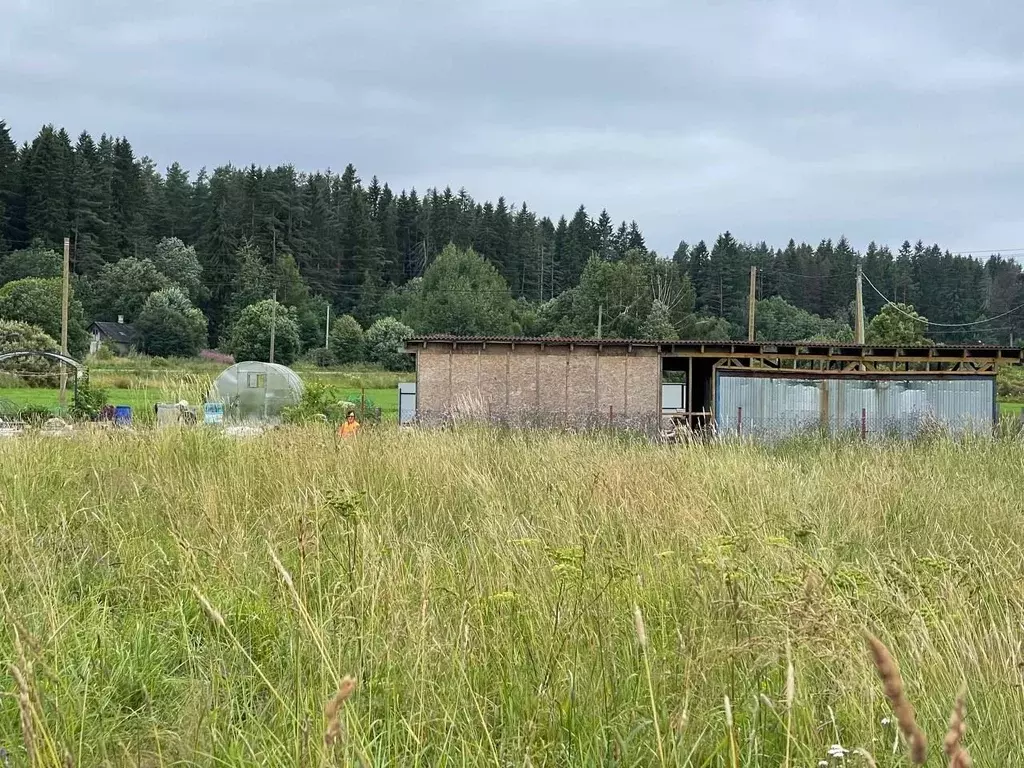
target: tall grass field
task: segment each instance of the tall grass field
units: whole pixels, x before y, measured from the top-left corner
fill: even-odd
[[[930,738],[928,765],[947,765],[941,745],[956,694],[966,682],[966,745],[978,766],[1024,762],[1024,445],[1009,440],[957,443],[941,440],[890,446],[804,441],[769,448],[738,444],[662,447],[608,437],[573,437],[466,429],[433,432],[382,427],[341,443],[327,430],[284,429],[244,441],[206,432],[78,432],[72,437],[29,436],[0,441],[0,689],[0,765],[74,766],[776,766],[908,765],[908,755],[864,636],[870,630],[892,651],[919,726]]]

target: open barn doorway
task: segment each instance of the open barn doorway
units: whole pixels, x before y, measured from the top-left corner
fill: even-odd
[[[685,356],[662,356],[662,420],[671,423],[677,431],[683,429],[695,434],[704,434],[714,424],[713,379],[715,358]]]

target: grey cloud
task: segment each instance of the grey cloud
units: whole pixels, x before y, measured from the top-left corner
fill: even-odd
[[[670,253],[678,239],[712,238],[727,227],[741,239],[771,242],[847,235],[856,246],[920,238],[956,248],[1024,247],[1015,193],[1023,171],[1024,57],[1016,37],[1024,12],[1007,3],[771,2],[611,2],[607,0],[420,2],[380,1],[363,7],[320,0],[246,2],[186,0],[164,4],[109,0],[19,0],[0,35],[0,114],[25,139],[43,122],[125,135],[163,166],[176,159],[192,169],[224,163],[294,164],[308,170],[355,163],[364,177],[376,174],[396,187],[465,186],[475,197],[525,201],[544,215],[570,214],[579,204],[639,222],[657,250]],[[56,20],[67,32],[55,40]]]

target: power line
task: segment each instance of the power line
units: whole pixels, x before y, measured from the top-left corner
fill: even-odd
[[[981,254],[999,254],[997,255],[1020,253],[1024,252],[1024,247],[1019,248],[974,250],[966,249],[959,250],[959,253],[968,255]]]
[[[1007,316],[1024,309],[1023,304],[1008,311],[992,317],[977,321],[966,323],[944,323],[934,322],[924,319],[923,322],[927,325],[936,327],[951,328],[963,328],[982,325]],[[884,300],[887,305],[891,306],[900,313],[912,319],[920,322],[923,319],[904,310],[900,306],[889,299],[877,288],[865,273],[863,278],[878,295]]]

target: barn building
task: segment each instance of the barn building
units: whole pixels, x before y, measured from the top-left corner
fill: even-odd
[[[435,423],[460,415],[523,425],[608,425],[654,431],[669,424],[698,431],[713,428],[719,435],[780,436],[806,431],[912,434],[930,423],[958,432],[990,432],[997,418],[996,373],[1001,365],[1020,364],[1022,349],[984,346],[952,346],[911,348],[799,343],[612,340],[608,339],[427,336],[408,341],[407,350],[416,360],[416,386],[404,385],[402,420]]]

